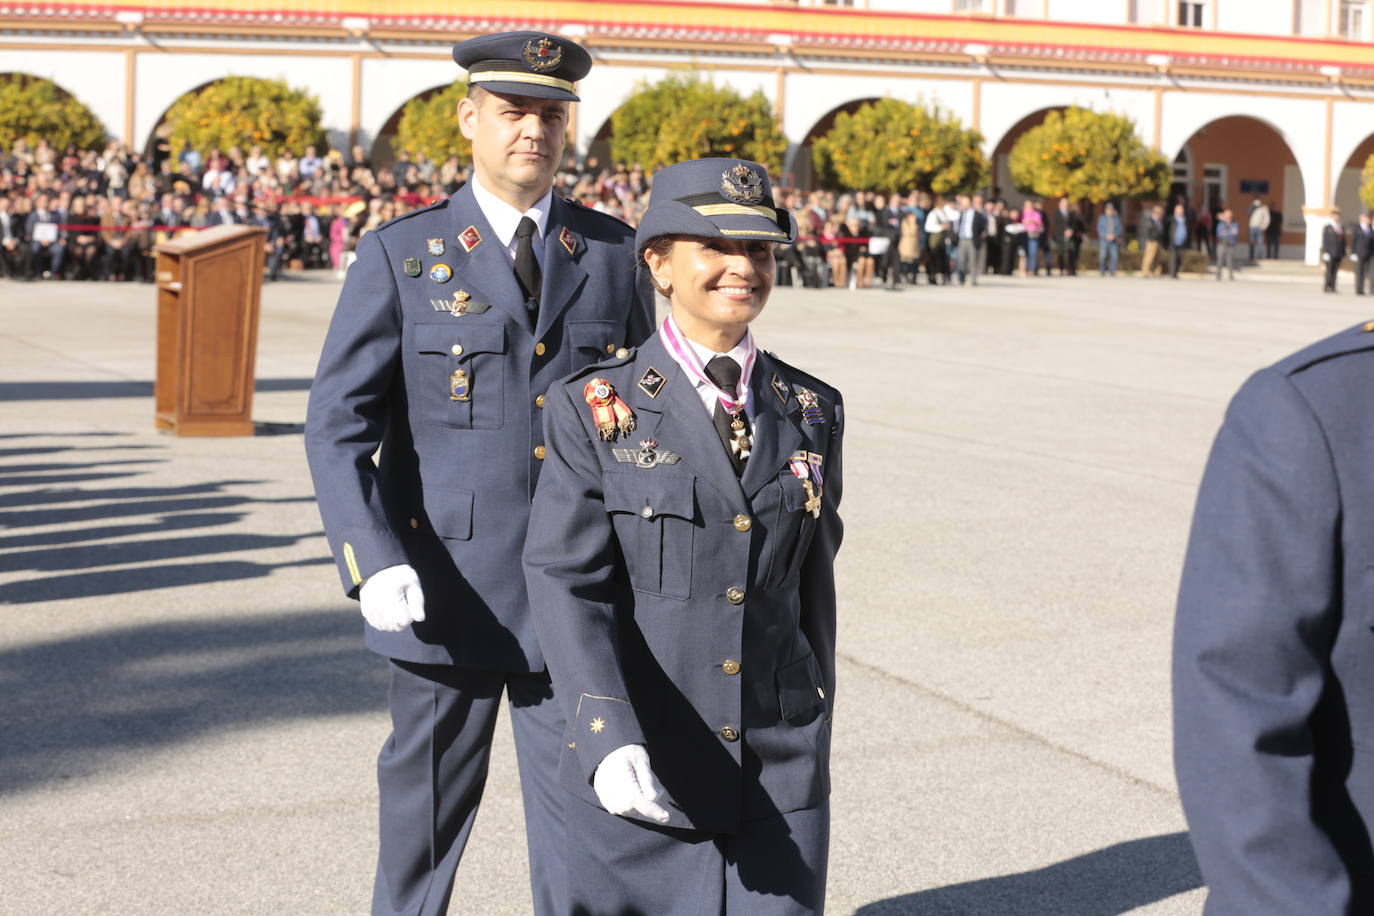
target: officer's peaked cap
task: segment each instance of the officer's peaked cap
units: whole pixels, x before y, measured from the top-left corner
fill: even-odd
[[[636,248],[641,251],[654,239],[666,235],[687,235],[699,237],[790,242],[796,239],[796,226],[789,213],[775,205],[768,173],[765,167],[753,161],[725,158],[707,158],[682,162],[666,167],[654,175],[649,203],[636,232]]]
[[[571,101],[580,101],[572,90],[575,83],[587,75],[592,65],[590,54],[575,42],[554,34],[531,31],[494,33],[471,38],[454,46],[453,59],[468,72],[468,82],[497,93]]]

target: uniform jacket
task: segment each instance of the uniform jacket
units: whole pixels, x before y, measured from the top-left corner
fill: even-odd
[[[759,351],[750,384],[755,407],[754,451],[737,479],[712,421],[692,385],[655,336],[632,356],[580,373],[551,391],[545,426],[551,454],[535,501],[525,559],[532,609],[568,719],[559,779],[574,794],[597,805],[590,780],[603,756],[624,744],[643,743],[666,792],[671,825],[727,833],[744,821],[816,806],[828,795],[829,722],[834,699],[835,603],[833,561],[843,533],[840,522],[842,405],[837,391]],[[583,390],[592,377],[609,381],[637,416],[637,430],[611,443],[598,439]],[[823,492],[819,519],[807,511],[805,488],[788,461],[798,451],[822,454]],[[814,425],[804,418],[797,394],[801,386],[818,394],[824,420]],[[632,458],[646,440],[657,452],[678,454],[678,462],[639,467]],[[651,372],[664,380],[655,396],[639,384]]]
[[[529,616],[519,559],[543,451],[542,394],[559,378],[645,338],[653,328],[648,286],[636,272],[632,229],[608,216],[553,198],[543,249],[541,305],[537,327],[532,323],[510,263],[467,186],[443,202],[390,221],[362,236],[326,339],[310,398],[304,438],[320,510],[345,591],[354,597],[362,580],[385,567],[407,563],[418,571],[426,599],[426,619],[397,634],[366,629],[367,646],[392,658],[497,670],[538,671],[544,666]],[[438,283],[429,273],[439,263],[452,269],[452,279]],[[427,252],[431,238],[444,249],[438,256]]]
[[[1374,912],[1374,858],[1369,837],[1374,821],[1374,474],[1374,414],[1367,397],[1374,388],[1374,335],[1359,327],[1336,335],[1257,373],[1244,385],[1229,407],[1203,478],[1181,585],[1174,644],[1175,753],[1179,787],[1202,872],[1209,889],[1207,914],[1349,914]]]
[[[1363,224],[1357,223],[1351,233],[1351,250],[1358,260],[1367,261],[1374,257],[1374,226],[1367,232]]]

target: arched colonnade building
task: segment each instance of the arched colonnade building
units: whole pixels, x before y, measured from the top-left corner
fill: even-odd
[[[1345,0],[1212,0],[1179,4],[1157,0],[749,0],[702,2],[631,0],[615,2],[484,0],[440,7],[409,0],[209,0],[190,11],[166,2],[0,0],[0,70],[49,78],[93,109],[113,135],[142,149],[177,96],[230,74],[282,78],[319,96],[332,145],[371,144],[393,126],[406,100],[448,84],[458,75],[449,48],[464,36],[501,29],[550,29],[585,43],[596,60],[570,127],[575,147],[584,153],[607,134],[609,118],[640,81],[690,69],[746,92],[760,90],[770,99],[790,142],[784,177],[804,184],[809,176],[809,144],[838,112],[882,96],[939,104],[981,132],[995,167],[994,182],[1015,198],[1005,163],[1013,139],[1055,108],[1074,105],[1123,113],[1134,119],[1143,138],[1175,162],[1176,185],[1194,203],[1223,199],[1241,213],[1254,195],[1273,201],[1285,214],[1285,253],[1316,262],[1322,226],[1334,201],[1349,220],[1358,209],[1359,169],[1374,147],[1374,51],[1368,3]]]

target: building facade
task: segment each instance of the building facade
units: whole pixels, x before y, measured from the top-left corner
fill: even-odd
[[[363,144],[384,151],[406,101],[450,83],[457,74],[449,52],[453,42],[480,32],[521,28],[557,31],[584,43],[596,58],[571,127],[577,149],[603,153],[613,112],[641,81],[688,69],[748,92],[761,90],[774,106],[790,144],[783,179],[804,187],[810,179],[810,145],[842,111],[883,96],[939,104],[981,132],[1003,193],[1015,199],[1005,161],[1015,139],[1054,109],[1073,104],[1132,117],[1142,137],[1175,162],[1176,188],[1197,206],[1223,200],[1242,213],[1252,198],[1262,198],[1284,211],[1284,254],[1316,262],[1321,229],[1336,202],[1349,220],[1359,208],[1360,169],[1374,148],[1374,13],[1368,0],[749,0],[698,2],[627,0],[612,2],[485,0],[436,7],[411,0],[209,0],[193,9],[147,0],[105,0],[99,3],[0,0],[0,70],[48,78],[89,106],[115,135],[140,148],[147,146],[176,97],[231,74],[283,79],[318,95],[333,145]]]

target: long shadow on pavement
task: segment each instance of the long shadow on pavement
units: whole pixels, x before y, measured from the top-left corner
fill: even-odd
[[[136,753],[237,729],[301,719],[384,710],[386,665],[360,646],[361,617],[344,609],[224,620],[167,622],[104,631],[0,652],[0,796],[109,770]]]
[[[877,901],[859,908],[854,916],[905,916],[909,914],[977,914],[981,916],[1043,916],[1047,914],[1073,914],[1077,916],[1113,916],[1202,887],[1202,879],[1186,832],[1127,841],[1036,870],[961,883]]]

